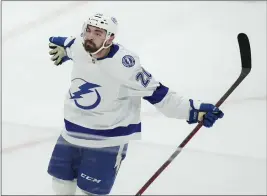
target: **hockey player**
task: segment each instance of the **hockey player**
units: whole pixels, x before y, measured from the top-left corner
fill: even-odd
[[[117,20],[113,17],[106,16],[102,14],[94,14],[83,25],[81,36],[73,37],[61,37],[55,36],[49,38],[49,43],[51,59],[55,65],[60,65],[69,60],[73,61],[70,88],[66,95],[64,107],[64,128],[54,148],[48,167],[48,172],[53,178],[53,189],[57,195],[74,195],[77,187],[82,190],[85,195],[108,195],[111,190],[121,163],[126,156],[127,146],[130,140],[140,139],[141,127],[140,113],[141,109],[141,99],[148,101],[166,116],[170,118],[183,119],[190,124],[196,123],[203,120],[205,127],[211,127],[217,119],[223,117],[223,112],[212,104],[204,103],[178,95],[156,79],[142,66],[138,55],[120,45],[113,42],[117,32]]]

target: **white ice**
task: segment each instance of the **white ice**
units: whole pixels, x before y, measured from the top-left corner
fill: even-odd
[[[4,1],[2,7],[2,194],[27,194],[36,195],[53,194],[51,187],[51,178],[46,172],[50,156],[62,125],[64,96],[70,83],[71,62],[56,68],[49,59],[48,38],[52,36],[60,36],[79,35],[83,22],[90,13],[104,11],[117,17],[119,24],[118,42],[139,54],[144,67],[163,83],[172,89],[190,98],[216,102],[238,76],[241,68],[237,34],[243,31],[250,37],[252,52],[252,70],[250,74],[220,108],[225,112],[225,117],[218,121],[212,129],[202,128],[188,144],[182,152],[143,194],[266,194],[266,2],[178,2],[144,2],[138,1],[122,2],[118,1],[112,2],[11,2]],[[195,126],[180,120],[166,118],[147,103],[143,102],[142,120],[143,124],[143,137],[141,141],[130,142],[127,157],[122,165],[111,194],[135,194],[150,177],[160,167]]]

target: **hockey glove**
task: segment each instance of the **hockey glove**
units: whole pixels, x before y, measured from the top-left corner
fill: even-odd
[[[68,48],[74,43],[75,39],[76,38],[70,37],[71,38],[65,37],[50,37],[49,39],[50,43],[49,44],[49,48],[53,50],[51,50],[50,49],[49,54],[52,55],[51,60],[55,62],[53,63],[58,66],[59,65],[60,65],[66,61],[71,59],[68,54]]]
[[[212,127],[216,120],[220,119],[218,118],[223,118],[224,114],[224,113],[212,104],[202,103],[194,103],[194,102],[191,98],[190,101],[190,106],[191,106],[188,123],[191,124],[203,121],[203,125],[206,127]]]

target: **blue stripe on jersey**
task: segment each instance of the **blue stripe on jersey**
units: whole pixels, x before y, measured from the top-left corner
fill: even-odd
[[[119,45],[113,44],[110,46],[110,50],[107,56],[101,58],[97,58],[97,60],[102,60],[108,58],[113,58],[113,56],[117,53],[119,49]]]
[[[154,105],[155,104],[161,102],[168,92],[169,88],[165,86],[160,83],[159,82],[160,86],[158,86],[156,90],[155,90],[151,96],[146,96],[142,98],[146,100],[149,102]]]
[[[119,127],[112,129],[99,130],[87,128],[73,123],[65,119],[64,118],[65,123],[65,127],[67,131],[74,133],[80,133],[98,136],[107,137],[112,137],[123,136],[132,135],[130,134],[141,132],[141,123],[137,124],[131,124],[126,127]]]

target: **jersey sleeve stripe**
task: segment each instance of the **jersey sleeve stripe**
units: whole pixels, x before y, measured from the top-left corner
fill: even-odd
[[[160,83],[158,84],[160,84],[157,88],[153,93],[151,96],[147,96],[143,97],[143,99],[148,101],[149,102],[154,105],[155,104],[161,102],[163,99],[167,94],[169,90],[169,88],[165,86]]]

